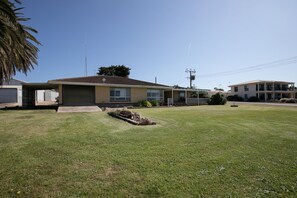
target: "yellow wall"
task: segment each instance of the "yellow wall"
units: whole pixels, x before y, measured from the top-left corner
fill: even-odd
[[[109,95],[110,87],[108,87],[96,86],[95,89],[95,102],[98,103],[109,103],[110,101]]]
[[[110,102],[110,87],[98,86],[96,86],[95,89],[95,102],[98,103],[119,103],[117,102]],[[145,88],[131,88],[131,103],[136,103],[142,100],[146,100],[147,96],[147,89]],[[124,101],[123,103],[125,103]]]
[[[131,102],[135,103],[138,102],[142,100],[146,100],[147,98],[147,88],[131,88]]]

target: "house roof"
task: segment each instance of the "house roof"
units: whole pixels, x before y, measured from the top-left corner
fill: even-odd
[[[64,84],[83,85],[94,85],[113,86],[121,85],[128,86],[135,86],[148,87],[152,87],[169,88],[169,86],[160,84],[143,81],[125,77],[113,76],[109,76],[100,75],[96,76],[91,76],[83,77],[69,78],[50,80],[49,79],[48,83],[59,84]]]
[[[241,83],[231,85],[227,86],[230,87],[244,85],[250,84],[261,83],[286,83],[291,84],[295,82],[280,81],[266,80],[251,80],[253,81],[249,81]]]
[[[201,89],[195,88],[183,87],[176,85],[175,85],[171,87],[173,90],[178,91],[206,91],[206,92],[211,90],[207,89]]]
[[[21,86],[23,83],[27,83],[24,81],[19,80],[12,78],[8,81],[3,81],[2,85],[14,85]]]

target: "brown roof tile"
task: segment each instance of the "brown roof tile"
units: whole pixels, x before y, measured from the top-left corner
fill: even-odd
[[[124,77],[114,76],[106,76],[100,75],[98,76],[90,76],[84,77],[68,78],[51,80],[48,82],[54,82],[52,81],[59,82],[59,81],[62,82],[85,83],[104,84],[126,85],[130,85],[147,86],[153,86],[170,87],[166,85],[159,84],[143,81],[133,79]],[[105,79],[105,82],[103,82],[103,79]]]

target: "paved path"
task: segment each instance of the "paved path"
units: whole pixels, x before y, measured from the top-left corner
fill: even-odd
[[[79,112],[98,112],[103,111],[97,106],[59,106],[58,111],[56,112],[60,113],[64,113]]]
[[[240,104],[247,105],[258,105],[273,106],[280,106],[293,107],[297,107],[297,103],[277,103],[261,102],[237,102],[236,100],[235,104],[238,105],[242,105]],[[231,101],[229,101],[228,104],[230,104],[230,105],[234,103]]]

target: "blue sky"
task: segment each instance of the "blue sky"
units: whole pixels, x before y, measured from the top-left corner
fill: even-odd
[[[222,87],[226,89],[228,85],[251,80],[281,80],[297,82],[296,63],[231,75],[214,75],[207,77],[201,77],[204,75],[238,69],[274,61],[285,58],[297,56],[297,11],[297,0],[167,0],[66,0],[33,0],[23,2],[25,16],[32,18],[26,24],[40,31],[36,36],[43,45],[40,49],[38,65],[26,76],[22,74],[17,74],[16,78],[30,82],[45,82],[52,79],[84,76],[85,55],[87,55],[88,63],[88,75],[94,75],[98,67],[122,64],[131,67],[131,78],[154,82],[156,76],[159,83],[170,85],[190,86],[185,72],[186,68],[195,68],[197,77],[193,84],[200,88],[207,88]]]

